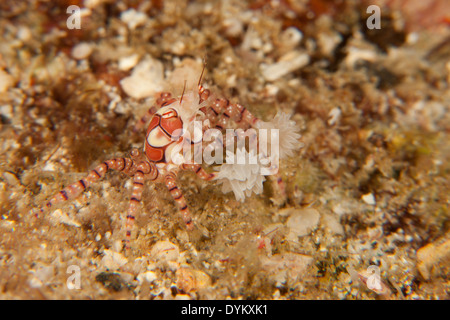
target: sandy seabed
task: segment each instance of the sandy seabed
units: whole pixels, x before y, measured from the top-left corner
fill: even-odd
[[[450,245],[449,221],[450,129],[450,12],[445,0],[430,1],[425,8],[422,1],[339,1],[316,0],[294,1],[113,1],[109,0],[21,1],[6,0],[0,3],[0,235],[0,299],[449,299]],[[111,172],[73,201],[59,205],[39,219],[32,213],[62,188],[84,177],[90,169],[110,158],[128,156],[132,148],[142,148],[146,131],[133,133],[134,125],[154,102],[157,92],[168,91],[181,95],[185,79],[189,90],[196,86],[205,59],[207,63],[203,83],[215,94],[240,103],[262,120],[272,120],[279,110],[291,115],[300,131],[302,147],[290,158],[281,160],[280,172],[286,187],[286,200],[268,180],[262,194],[254,194],[241,203],[214,182],[204,182],[188,171],[181,174],[178,180],[196,224],[194,232],[187,232],[169,192],[164,185],[146,183],[130,253],[122,252],[125,215],[130,199],[132,182],[124,173]],[[368,4],[379,5],[381,29],[368,29]],[[67,29],[68,6],[80,7],[80,29]],[[379,288],[371,286],[374,275],[379,278]]]

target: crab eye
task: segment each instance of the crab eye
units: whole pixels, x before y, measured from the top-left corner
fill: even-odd
[[[177,112],[175,110],[171,109],[169,109],[169,110],[163,113],[162,113],[161,117],[165,119],[173,118],[178,116]]]

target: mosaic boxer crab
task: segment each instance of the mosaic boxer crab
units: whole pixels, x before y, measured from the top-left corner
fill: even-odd
[[[242,201],[245,195],[262,192],[262,183],[265,179],[255,177],[258,173],[240,168],[237,172],[234,165],[223,164],[218,172],[208,173],[203,169],[201,164],[194,161],[187,161],[180,146],[185,145],[200,146],[200,150],[204,151],[228,145],[235,140],[239,140],[239,134],[229,136],[224,140],[217,138],[208,144],[202,140],[189,139],[196,136],[195,130],[200,130],[202,134],[209,129],[223,130],[229,127],[232,120],[238,128],[269,128],[279,125],[286,134],[280,144],[282,157],[290,154],[291,150],[297,148],[299,135],[293,121],[289,121],[289,117],[278,114],[272,123],[261,121],[240,104],[235,104],[226,99],[213,98],[210,91],[201,85],[203,70],[198,85],[198,92],[191,91],[182,93],[181,97],[175,99],[171,93],[165,92],[159,94],[156,102],[140,120],[133,129],[139,132],[149,121],[143,152],[137,149],[131,150],[129,158],[124,157],[107,160],[97,166],[84,178],[64,188],[51,198],[35,215],[40,215],[62,202],[73,200],[91,185],[104,176],[106,172],[113,169],[124,173],[133,178],[132,192],[126,217],[124,245],[126,249],[130,248],[132,230],[142,197],[144,182],[148,180],[165,184],[177,205],[187,229],[192,230],[194,226],[192,217],[182,192],[179,188],[176,181],[177,175],[180,170],[188,170],[193,171],[202,179],[207,181],[218,180],[224,184],[223,191],[234,191],[237,198]],[[195,120],[201,120],[203,124],[201,128],[193,126]],[[277,182],[282,187],[282,179],[278,177]]]

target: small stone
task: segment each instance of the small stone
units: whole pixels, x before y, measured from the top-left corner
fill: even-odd
[[[28,41],[32,38],[32,34],[29,28],[24,26],[20,26],[17,33],[17,38],[24,42]]]
[[[131,76],[125,78],[120,81],[120,85],[121,85],[126,94],[136,99],[146,98],[151,96],[155,93],[163,90],[164,75],[163,64],[159,61],[152,58],[147,58],[140,62],[133,70]]]
[[[73,48],[71,52],[72,57],[78,60],[80,60],[88,58],[91,54],[93,50],[93,49],[92,45],[88,43],[83,42],[78,44],[74,47]]]
[[[284,208],[279,210],[275,213],[278,215],[282,217],[286,217],[291,215],[298,209],[292,208]]]
[[[118,240],[114,241],[111,248],[113,251],[120,252],[123,246],[122,241]]]
[[[156,273],[149,271],[148,271],[144,273],[140,273],[137,277],[137,279],[140,283],[144,283],[142,282],[146,281],[150,283],[156,280],[157,278],[157,277]]]
[[[323,222],[324,224],[333,234],[344,235],[344,229],[342,225],[339,221],[335,214],[327,214],[323,215]]]
[[[179,269],[180,266],[179,263],[178,263],[174,261],[167,261],[167,265],[168,269],[174,272]]]
[[[10,74],[5,71],[0,69],[0,93],[5,92],[11,87],[14,85],[14,79]]]
[[[303,35],[301,31],[295,27],[289,27],[281,33],[280,41],[283,46],[291,49],[293,48],[300,43],[303,37]]]
[[[104,267],[110,270],[117,270],[128,262],[127,258],[126,258],[120,253],[107,249],[104,250],[104,255],[101,261],[103,262]]]
[[[338,32],[330,34],[324,33],[320,33],[319,32],[317,42],[318,40],[318,46],[320,50],[323,54],[327,56],[331,56],[333,53],[337,45],[342,42],[342,37]]]
[[[211,278],[205,273],[199,270],[184,267],[179,269],[176,273],[177,279],[177,288],[183,292],[186,293],[200,289],[208,287],[211,285]]]
[[[16,176],[16,175],[10,172],[4,172],[3,175],[3,177],[8,184],[12,186],[16,186],[20,185],[20,182]]]
[[[173,44],[170,48],[171,52],[177,55],[181,55],[185,54],[186,45],[183,41],[179,40],[174,43]]]
[[[35,277],[36,277],[41,281],[44,283],[48,282],[54,274],[54,266],[40,266],[34,273]]]
[[[156,260],[171,261],[175,261],[178,259],[179,255],[179,247],[174,244],[168,241],[159,241],[152,247],[150,255]]]
[[[362,200],[367,204],[371,205],[375,205],[376,203],[374,195],[371,193],[367,194],[366,194],[361,197]]]
[[[130,70],[131,68],[135,67],[139,60],[139,55],[137,54],[133,54],[133,55],[120,58],[118,64],[118,66],[119,70],[126,71]]]
[[[305,53],[297,51],[292,51],[281,57],[279,61],[270,65],[262,65],[261,67],[264,78],[268,81],[274,81],[286,75],[307,65],[310,60],[309,56]]]
[[[132,283],[134,279],[134,275],[132,273],[126,272],[120,272],[120,276],[123,282],[126,283]]]
[[[33,277],[29,280],[29,283],[30,287],[34,288],[38,288],[42,287],[43,283],[38,278],[34,277]]]
[[[349,67],[353,67],[356,62],[360,60],[370,61],[374,61],[375,60],[377,56],[375,51],[367,49],[361,49],[354,47],[350,47],[346,50],[348,51],[347,55],[345,59],[345,64]]]
[[[440,266],[444,267],[449,265],[450,259],[450,239],[443,240],[441,239],[437,241],[428,244],[417,251],[417,268],[422,276],[426,280],[430,279],[433,274],[439,273],[439,268]]]
[[[328,115],[329,117],[328,121],[328,125],[332,126],[338,123],[342,115],[342,112],[340,108],[339,107],[335,107],[330,111]]]
[[[13,110],[13,106],[9,104],[5,105],[1,105],[0,108],[0,115],[4,116],[6,118],[11,119],[13,116],[14,115]],[[0,71],[1,73],[1,69]]]
[[[286,225],[291,229],[288,235],[288,239],[295,241],[297,237],[301,237],[306,235],[316,228],[319,222],[320,214],[316,209],[308,208],[310,209],[305,209],[295,210],[287,220]]]
[[[140,26],[144,25],[147,21],[148,20],[148,16],[144,13],[139,11],[137,11],[134,9],[129,9],[129,10],[122,12],[120,18],[123,22],[127,24],[128,28],[131,30],[133,30]]]
[[[196,289],[199,289],[206,288],[210,286],[211,286],[211,280],[210,276],[203,272],[199,270],[194,270],[194,274],[196,281]]]
[[[261,263],[262,267],[269,275],[271,277],[279,283],[278,287],[283,283],[289,278],[296,280],[298,277],[302,277],[306,271],[309,265],[313,262],[313,258],[309,256],[300,254],[292,253],[285,253],[283,254],[276,254],[270,257],[266,257],[262,258]]]
[[[190,300],[192,299],[189,295],[185,294],[178,294],[175,296],[175,300]]]
[[[56,218],[58,221],[59,222],[72,226],[77,227],[81,227],[81,224],[77,221],[71,218],[65,213],[60,209],[56,209],[52,214],[52,216]]]
[[[88,8],[93,9],[102,4],[103,0],[84,0],[84,3],[83,1],[84,6]]]

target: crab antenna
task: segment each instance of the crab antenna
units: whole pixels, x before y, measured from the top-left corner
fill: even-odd
[[[183,97],[185,92],[186,86],[187,81],[185,79],[184,81],[184,85],[182,93],[180,100],[180,105],[181,105]]]
[[[202,71],[198,82],[198,86],[200,86],[204,72],[206,65],[206,61],[204,58],[204,61]]]

